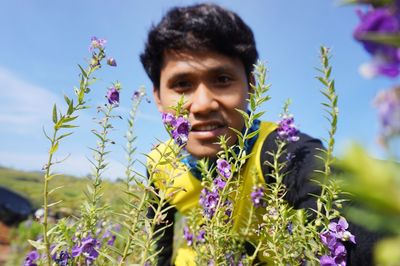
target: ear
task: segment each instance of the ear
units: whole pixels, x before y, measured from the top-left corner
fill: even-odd
[[[160,88],[154,87],[153,88],[153,95],[155,102],[157,106],[157,108],[160,113],[164,111],[161,100],[160,95]]]

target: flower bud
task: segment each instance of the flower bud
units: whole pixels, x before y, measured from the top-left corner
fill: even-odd
[[[116,61],[113,57],[109,57],[107,60],[107,64],[110,66],[116,67],[117,65]]]

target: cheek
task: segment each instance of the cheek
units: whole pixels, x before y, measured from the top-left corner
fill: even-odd
[[[173,109],[170,107],[175,107],[178,102],[180,98],[178,97],[180,96],[176,96],[170,93],[165,93],[165,92],[160,94],[160,105],[164,112],[167,112],[174,113]]]

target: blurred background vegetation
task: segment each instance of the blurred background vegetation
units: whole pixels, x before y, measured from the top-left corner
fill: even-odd
[[[35,240],[41,237],[42,226],[34,217],[35,210],[40,209],[43,201],[43,196],[42,192],[43,188],[43,173],[39,172],[26,172],[8,168],[0,167],[0,186],[4,187],[15,192],[30,201],[32,205],[32,213],[28,220],[13,226],[7,226],[0,221],[0,265],[14,266],[22,264],[26,254],[32,248],[27,240]],[[76,215],[78,212],[85,197],[85,192],[90,180],[85,177],[80,177],[61,175],[51,181],[50,190],[57,187],[63,186],[50,195],[51,202],[56,202],[62,200],[62,202],[52,207],[51,217],[59,218]],[[119,181],[111,182],[107,180],[103,182],[103,199],[110,208],[115,211],[122,211],[123,194],[122,194],[124,183]]]

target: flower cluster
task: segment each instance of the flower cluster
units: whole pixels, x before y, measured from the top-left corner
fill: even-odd
[[[185,117],[181,116],[175,117],[173,114],[169,113],[162,113],[162,120],[165,125],[171,134],[175,142],[176,143],[180,146],[185,145],[188,139],[189,132],[191,127],[189,122]]]
[[[207,188],[203,188],[201,191],[200,200],[200,204],[203,208],[204,215],[210,220],[213,216],[216,210],[216,208],[218,204],[219,198],[219,194],[217,189],[209,190]]]
[[[231,167],[229,163],[226,160],[222,159],[218,159],[216,163],[217,163],[217,171],[219,174],[213,181],[213,183],[218,190],[222,190],[225,187],[227,179],[229,179],[231,176]]]
[[[266,203],[265,202],[263,199],[264,195],[264,188],[261,186],[255,186],[254,185],[253,190],[251,193],[251,199],[255,207],[260,207],[265,206]]]
[[[183,231],[184,231],[183,235],[186,241],[187,241],[187,245],[190,246],[193,244],[193,234],[191,233],[190,232],[188,227],[186,226],[185,226]]]
[[[193,233],[191,233],[188,227],[189,226],[185,226],[183,230],[183,234],[184,238],[187,242],[188,247],[189,246],[192,246],[195,239]],[[201,242],[199,243],[203,243],[205,242],[205,238],[206,232],[205,230],[201,229],[198,234],[197,237],[197,241]]]
[[[399,87],[388,90],[384,90],[379,92],[376,97],[374,101],[375,106],[377,107],[382,131],[382,137],[385,139],[395,135],[400,135],[400,87]]]
[[[35,250],[30,252],[29,252],[25,259],[24,264],[24,266],[37,266],[36,262],[39,258],[39,253]]]
[[[364,13],[358,10],[360,21],[353,34],[355,39],[361,42],[366,51],[373,56],[372,62],[363,66],[360,71],[367,77],[373,77],[377,75],[384,75],[390,77],[397,77],[400,73],[400,49],[394,46],[377,42],[366,38],[368,34],[398,34],[400,31],[399,1],[394,1],[394,3],[390,5],[373,8]]]
[[[90,236],[84,238],[77,244],[72,248],[72,257],[77,257],[81,255],[83,255],[84,256],[86,260],[86,264],[91,264],[99,255],[98,249],[99,250],[101,246],[101,243],[95,238],[93,238]]]
[[[105,49],[105,45],[107,42],[107,40],[93,36],[91,39],[91,41],[89,46],[89,50],[92,54],[91,63],[90,62],[91,67],[101,67],[100,61],[101,62],[106,56],[104,51]],[[109,66],[116,67],[117,65],[116,59],[112,57],[108,57],[107,59],[107,63]],[[98,49],[98,52],[94,51]]]
[[[94,35],[91,39],[91,42],[89,47],[89,51],[92,52],[95,50],[93,49],[104,49],[105,45],[107,42],[107,40],[95,37]]]
[[[109,103],[110,104],[116,106],[120,105],[119,104],[119,89],[114,86],[108,89],[106,97]]]
[[[335,265],[346,265],[346,257],[347,253],[345,247],[342,242],[345,241],[349,241],[355,244],[355,236],[350,233],[347,229],[348,229],[348,224],[345,218],[341,217],[338,222],[331,222],[328,227],[330,229],[320,234],[320,237],[323,244],[329,249],[330,253],[329,255],[325,255],[320,258],[320,265],[324,266]]]
[[[287,115],[283,115],[281,120],[279,121],[277,131],[279,138],[285,141],[290,142],[295,142],[299,140],[299,131],[294,123],[294,118],[291,116]]]
[[[62,266],[67,266],[69,261],[73,258],[72,257],[68,252],[69,251],[64,250],[59,253],[54,253],[52,256],[53,261],[55,261],[57,265]]]

